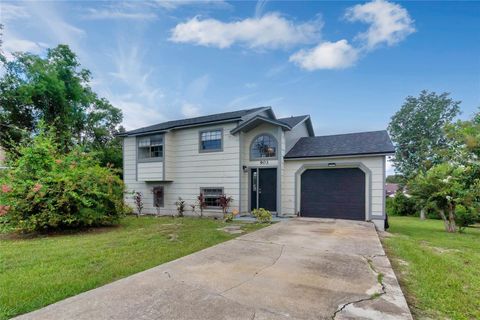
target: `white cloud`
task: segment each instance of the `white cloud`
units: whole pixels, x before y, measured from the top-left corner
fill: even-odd
[[[13,60],[13,52],[27,52],[35,54],[39,54],[45,50],[49,46],[44,43],[40,43],[29,40],[16,38],[16,37],[10,34],[5,34],[3,41],[2,48],[5,52],[5,57],[6,55],[7,60]]]
[[[113,71],[105,74],[99,79],[95,79],[93,86],[95,91],[101,96],[106,98],[116,107],[120,108],[123,113],[123,125],[128,130],[150,125],[168,120],[161,108],[164,106],[164,94],[161,88],[154,86],[151,76],[156,70],[147,64],[145,57],[148,47],[143,44],[130,40],[132,39],[118,39],[117,47],[111,50],[110,60],[113,66]]]
[[[24,20],[30,18],[31,16],[26,7],[9,3],[2,3],[0,6],[0,13],[1,21],[9,23],[5,25],[3,30],[2,49],[7,60],[13,60],[13,52],[28,52],[36,54],[40,54],[48,45],[41,42],[37,42],[21,37],[10,28],[10,24],[11,22]]]
[[[155,107],[159,100],[165,96],[159,88],[152,87],[149,79],[154,69],[148,68],[141,62],[145,60],[144,55],[147,50],[144,46],[125,41],[120,42],[112,57],[112,61],[115,67],[115,71],[110,73],[111,75],[120,80],[127,86],[129,92],[130,92],[139,99],[140,97],[145,104],[150,107]]]
[[[372,49],[383,43],[385,43],[390,46],[395,44],[403,40],[409,35],[415,31],[414,22],[405,8],[397,4],[382,0],[376,0],[363,4],[359,4],[347,9],[346,18],[351,21],[358,21],[370,24],[369,28],[366,32],[358,34],[357,38],[365,42],[366,49]]]
[[[201,115],[200,111],[200,107],[191,103],[186,102],[182,105],[181,110],[182,114],[186,117],[188,118],[200,116]]]
[[[3,1],[0,5],[0,20],[4,22],[3,23],[19,19],[26,18],[30,17],[30,15],[26,9],[24,7],[10,3],[4,2]]]
[[[235,44],[241,44],[250,48],[276,48],[287,47],[298,44],[309,43],[318,39],[320,30],[322,25],[318,19],[314,21],[298,24],[286,19],[277,13],[270,13],[258,18],[248,18],[243,20],[232,22],[224,22],[214,19],[201,19],[197,16],[186,22],[178,24],[173,28],[170,40],[174,42],[183,43],[192,43],[198,45],[222,48],[227,48]]]
[[[255,17],[259,17],[262,16],[264,10],[268,1],[269,0],[258,0],[255,7]]]
[[[358,58],[358,51],[348,43],[348,41],[343,39],[336,42],[324,42],[311,49],[305,50],[301,50],[290,56],[289,60],[295,63],[302,68],[311,71],[319,69],[342,69],[354,65]]]
[[[153,2],[154,5],[164,9],[170,10],[174,10],[180,7],[186,6],[199,5],[208,5],[216,7],[225,8],[229,8],[232,6],[226,2],[222,0],[157,0]]]
[[[116,20],[143,20],[147,21],[149,20],[153,20],[157,18],[156,14],[149,12],[135,12],[127,11],[121,8],[115,7],[111,7],[107,8],[98,9],[94,8],[89,8],[86,14],[82,15],[85,19],[98,20],[105,20],[109,19]]]
[[[370,24],[370,26],[366,32],[357,34],[356,39],[360,40],[360,45],[354,47],[345,39],[334,42],[323,42],[311,49],[303,49],[291,55],[289,61],[295,63],[302,68],[311,71],[321,69],[343,69],[353,66],[359,59],[361,54],[365,55],[369,51],[373,50],[383,43],[389,45],[393,45],[403,40],[410,34],[414,32],[413,21],[410,17],[408,11],[399,5],[383,0],[375,0],[367,3],[356,5],[347,9],[345,17],[351,21],[358,21]]]
[[[14,5],[10,3],[1,3],[1,17],[3,21],[7,21],[4,31],[5,35],[5,47],[17,47],[16,51],[27,48],[34,53],[40,53],[44,44],[30,40],[31,34],[25,31],[24,24],[27,23],[29,28],[36,28],[46,43],[47,41],[50,47],[59,44],[68,44],[80,57],[82,61],[86,61],[87,53],[83,51],[80,42],[86,35],[85,31],[67,22],[63,15],[54,2],[42,2],[26,1],[24,2],[18,2]]]

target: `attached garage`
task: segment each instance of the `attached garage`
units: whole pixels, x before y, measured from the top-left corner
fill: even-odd
[[[386,131],[369,132],[315,137],[303,137],[285,154],[282,200],[282,213],[287,214],[293,214],[304,217],[344,219],[374,222],[378,228],[383,229],[385,214],[385,165],[386,157],[395,151]]]
[[[362,220],[366,220],[365,181],[365,174],[360,168],[344,168],[332,169],[308,169],[301,174],[301,180],[300,215],[306,217],[333,218],[341,219]]]

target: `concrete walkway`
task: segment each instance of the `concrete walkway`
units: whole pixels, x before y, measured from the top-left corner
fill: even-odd
[[[372,223],[337,220],[315,219],[292,219],[204,250],[59,302],[34,312],[18,317],[21,319],[242,319],[412,319],[409,310],[388,260],[385,255]]]

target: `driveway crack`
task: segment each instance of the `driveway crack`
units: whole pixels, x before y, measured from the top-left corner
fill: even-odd
[[[250,242],[264,244],[271,244],[279,246],[284,246],[281,244],[269,241],[267,241],[253,240],[249,239],[236,238],[232,240],[248,242]]]
[[[379,256],[384,256],[384,255],[362,256],[364,255],[360,256],[364,259],[369,267],[376,276],[377,277],[377,281],[380,285],[381,287],[381,291],[374,294],[369,297],[360,299],[342,304],[334,313],[332,316],[332,319],[335,319],[337,315],[341,312],[348,306],[353,304],[360,303],[366,301],[370,301],[374,300],[387,293],[386,291],[386,287],[383,281],[384,274],[375,269],[372,259]]]
[[[196,285],[186,284],[193,288],[204,291],[205,293],[221,297],[227,300],[240,305],[247,308],[252,309],[252,315],[251,320],[254,320],[256,317],[257,309],[251,306],[232,299],[222,294],[225,292],[239,286],[239,285],[233,287],[222,292],[211,291],[201,286]],[[185,284],[185,282],[183,281],[176,280],[170,272],[164,270],[164,274],[172,281],[178,283]],[[267,308],[260,308],[260,310],[276,315],[280,315],[285,316],[285,314],[274,311]],[[255,275],[259,274],[262,271],[274,265],[278,261],[280,257],[283,253],[283,247],[280,255],[276,259],[273,264],[263,268],[255,273]],[[250,279],[240,284],[240,285],[251,280]]]
[[[270,265],[265,266],[256,271],[255,272],[252,277],[233,286],[220,293],[223,294],[225,293],[241,286],[248,282],[252,281],[253,280],[261,273],[267,269],[270,268],[276,264],[279,260],[283,254],[285,250],[285,245],[281,245],[281,249],[279,254]]]

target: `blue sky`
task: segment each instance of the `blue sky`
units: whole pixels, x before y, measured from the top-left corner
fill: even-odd
[[[271,105],[279,117],[302,114],[311,114],[317,135],[385,129],[390,118],[408,95],[417,95],[422,89],[451,92],[453,98],[462,101],[463,117],[468,117],[480,107],[480,2],[390,2],[384,1],[362,2],[289,2],[260,1],[256,2],[190,1],[113,2],[101,1],[13,2],[1,1],[0,21],[4,26],[4,49],[7,53],[18,50],[44,54],[46,48],[65,42],[79,55],[81,63],[92,71],[94,89],[124,111],[124,126],[129,129],[168,120],[244,108]]]

